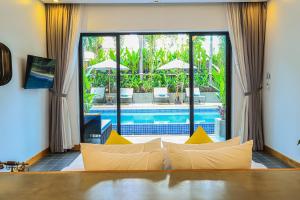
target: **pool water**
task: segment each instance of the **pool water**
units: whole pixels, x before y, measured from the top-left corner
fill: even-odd
[[[189,123],[189,113],[175,113],[177,114],[171,113],[123,113],[125,114],[121,114],[121,123],[126,124],[157,124],[164,124],[169,123],[167,124],[176,123]],[[195,123],[214,122],[215,118],[219,118],[220,117],[218,113],[195,113]],[[113,114],[103,114],[102,117],[104,119],[111,119],[113,124],[116,124],[116,116]]]
[[[190,122],[189,118],[190,118],[188,109],[143,109],[135,110],[121,110],[121,124],[176,124],[180,123],[181,124],[186,124]],[[218,109],[195,109],[194,114],[194,120],[195,124],[198,123],[214,123],[215,119],[220,117]],[[97,110],[95,109],[91,112],[97,112],[101,113],[102,119],[110,119],[112,122],[112,124],[116,124],[117,115],[115,110]]]
[[[121,111],[121,135],[152,135],[173,134],[177,135],[182,134],[190,134],[190,130],[189,109],[125,109]],[[213,134],[215,129],[215,119],[221,117],[217,108],[202,108],[200,109],[195,109],[194,114],[194,129],[196,130],[198,126],[203,127],[208,134]],[[100,113],[103,120],[111,120],[114,131],[117,129],[117,114],[116,109],[112,110],[106,109],[104,110],[94,109],[89,112],[96,113],[94,112]]]

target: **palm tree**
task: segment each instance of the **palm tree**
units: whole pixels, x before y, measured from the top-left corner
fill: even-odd
[[[212,83],[212,75],[213,59],[213,36],[210,36],[210,48],[209,63],[209,84],[211,87]]]
[[[139,65],[139,69],[140,79],[143,80],[143,55],[144,41],[144,37],[143,35],[139,35],[139,56],[140,54],[139,58],[140,56]]]

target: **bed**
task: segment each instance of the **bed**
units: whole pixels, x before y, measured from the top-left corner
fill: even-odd
[[[61,170],[62,171],[85,171],[83,163],[83,159],[81,153],[75,160],[66,167]],[[267,169],[267,167],[260,163],[258,163],[254,161],[252,161],[252,163],[251,168],[254,169]]]

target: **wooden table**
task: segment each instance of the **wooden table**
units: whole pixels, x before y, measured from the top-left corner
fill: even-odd
[[[178,199],[183,200],[187,199],[240,200],[257,199],[272,200],[281,199],[285,200],[300,199],[300,170],[240,170],[238,171],[226,170],[203,171],[168,171],[138,172],[64,172],[44,173],[0,174],[0,200],[11,200],[18,199],[22,200],[33,199],[41,200],[82,199],[116,199],[120,200],[151,199],[169,199],[173,200]]]

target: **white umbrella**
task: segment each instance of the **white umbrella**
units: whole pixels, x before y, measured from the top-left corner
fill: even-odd
[[[94,52],[88,51],[84,51],[84,55],[83,58],[84,56],[84,61],[88,62],[89,61],[95,58],[96,56]]]
[[[158,70],[166,70],[177,69],[178,71],[181,70],[185,70],[190,68],[190,67],[189,63],[184,62],[181,60],[176,59],[158,68]],[[178,83],[176,86],[176,96],[178,102],[179,100],[178,87]],[[196,69],[195,65],[193,68]],[[176,77],[178,74],[177,72]]]
[[[158,70],[164,70],[179,69],[189,69],[190,67],[189,63],[184,62],[181,60],[176,59],[158,68]],[[196,69],[195,65],[194,68],[195,69]]]
[[[114,61],[110,59],[106,60],[102,62],[96,64],[89,67],[88,68],[89,71],[95,70],[104,71],[109,71],[109,81],[108,92],[110,95],[110,78],[111,70],[116,70],[117,68],[117,63]],[[129,70],[129,68],[120,64],[120,70]]]
[[[110,59],[106,60],[102,62],[96,64],[89,67],[92,70],[98,70],[103,71],[112,70],[116,70],[117,66],[117,63],[114,61]],[[120,64],[120,70],[129,70],[129,68]]]

